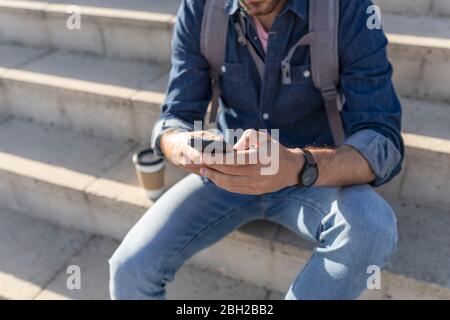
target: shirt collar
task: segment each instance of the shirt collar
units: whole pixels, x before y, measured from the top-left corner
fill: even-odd
[[[308,0],[289,0],[287,5],[285,9],[283,10],[281,14],[285,13],[286,11],[290,10],[300,17],[300,18],[305,19],[307,16],[307,10]],[[225,12],[230,15],[233,15],[239,8],[239,0],[228,0],[225,7]]]

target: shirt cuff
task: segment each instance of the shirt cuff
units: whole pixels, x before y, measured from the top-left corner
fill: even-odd
[[[160,147],[160,139],[163,134],[167,132],[175,129],[183,132],[193,131],[193,125],[177,118],[161,118],[155,123],[152,134],[151,141],[151,147],[156,155],[160,156],[164,156],[164,155]]]
[[[377,187],[382,185],[392,179],[393,173],[402,160],[402,156],[393,143],[385,136],[373,130],[366,129],[355,133],[348,138],[344,144],[352,147],[358,151],[368,162],[376,177],[376,179],[372,182],[372,186]]]

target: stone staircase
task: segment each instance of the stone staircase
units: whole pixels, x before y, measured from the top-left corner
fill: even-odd
[[[71,227],[120,239],[152,203],[146,199],[138,187],[131,161],[131,154],[147,144],[151,127],[158,115],[168,77],[171,35],[179,0],[74,0],[36,1],[0,0],[0,206],[37,216]],[[450,112],[450,0],[378,0],[383,10],[383,23],[390,41],[389,54],[395,69],[395,83],[404,105],[404,136],[407,149],[407,156],[402,174],[380,191],[391,203],[398,213],[400,237],[399,251],[383,275],[383,289],[368,292],[365,298],[450,298]],[[311,246],[279,226],[263,222],[256,222],[245,227],[193,258],[192,262],[217,269],[226,274],[284,292],[310,254]],[[68,5],[78,5],[81,10],[81,30],[68,30],[66,24]],[[167,188],[181,178],[183,173],[168,166]]]

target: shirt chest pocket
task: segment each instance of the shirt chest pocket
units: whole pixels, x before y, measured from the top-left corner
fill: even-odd
[[[258,101],[258,89],[256,84],[250,75],[250,67],[248,63],[227,63],[224,64],[223,73],[221,80],[222,99],[227,107],[239,111],[257,111]]]
[[[323,100],[320,91],[315,88],[312,77],[311,67],[308,63],[307,65],[292,65],[290,70],[291,82],[290,84],[283,84],[281,77],[278,86],[278,93],[274,100],[274,104],[273,105],[276,122],[285,125],[293,124],[294,125],[301,119],[323,107]]]

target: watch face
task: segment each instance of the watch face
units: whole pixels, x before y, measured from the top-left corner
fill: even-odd
[[[302,176],[302,182],[305,187],[309,187],[313,185],[314,185],[318,178],[318,175],[317,168],[313,167],[308,167],[304,172]]]

